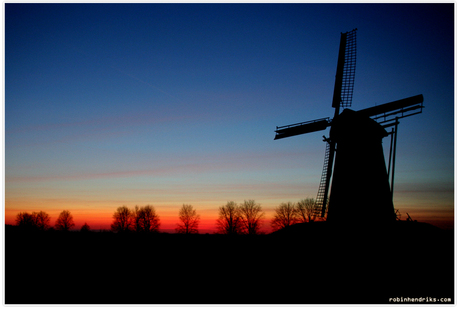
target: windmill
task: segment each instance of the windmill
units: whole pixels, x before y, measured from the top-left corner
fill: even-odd
[[[316,207],[321,217],[325,216],[328,207],[327,221],[344,222],[370,220],[389,222],[396,219],[393,203],[396,144],[397,132],[399,120],[422,112],[423,104],[423,96],[419,95],[357,111],[350,110],[352,100],[356,63],[356,29],[341,34],[337,68],[332,103],[334,114],[332,120],[328,117],[300,123],[293,124],[276,128],[275,140],[298,135],[324,130],[330,126],[329,138],[323,136],[326,146],[325,158],[318,192],[316,200]],[[391,134],[389,161],[387,169],[383,152],[382,139]]]

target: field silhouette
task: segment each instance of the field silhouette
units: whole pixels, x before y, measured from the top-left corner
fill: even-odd
[[[297,224],[267,235],[239,235],[201,234],[191,235],[160,233],[146,234],[133,233],[119,234],[108,232],[25,232],[14,226],[5,226],[5,304],[388,304],[390,298],[449,298],[454,303],[454,232],[441,230],[429,224],[400,221],[388,226],[362,225],[353,227],[319,222]]]

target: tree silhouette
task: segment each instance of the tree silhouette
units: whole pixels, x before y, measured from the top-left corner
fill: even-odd
[[[121,233],[130,231],[133,224],[133,215],[131,210],[126,206],[120,206],[122,207],[118,207],[116,211],[113,215],[113,222],[111,225],[112,230],[115,232],[119,232]]]
[[[160,220],[158,215],[157,215],[153,206],[147,205],[148,206],[141,207],[135,206],[134,212],[132,212],[133,216],[134,223],[134,227],[137,232],[158,232],[160,224]]]
[[[197,214],[195,209],[190,205],[183,204],[183,205],[179,212],[179,218],[181,222],[181,223],[177,224],[176,231],[177,233],[186,234],[197,234],[198,232],[198,226],[200,218],[201,217]]]
[[[34,212],[30,214],[26,212],[21,212],[17,215],[16,219],[16,223],[19,227],[31,230],[38,230],[42,231],[46,230],[50,228],[50,218],[48,214],[42,211],[38,212]]]
[[[83,232],[89,232],[90,230],[90,226],[85,222],[83,226],[81,227],[80,231]]]
[[[242,219],[240,214],[240,210],[236,203],[232,201],[228,201],[226,205],[219,207],[219,217],[217,220],[217,227],[218,233],[224,234],[233,235],[241,233],[242,229]]]
[[[131,210],[130,213],[132,225],[132,229],[136,232],[141,232],[142,230],[140,221],[143,215],[141,209],[143,207],[140,207],[136,205],[135,207],[134,205],[134,210]]]
[[[73,217],[70,212],[71,211],[65,210],[63,210],[56,221],[55,225],[55,229],[59,231],[68,231],[74,226],[75,226],[73,219]]]
[[[36,228],[34,216],[26,212],[21,212],[17,214],[16,219],[16,225],[24,229],[34,229]]]
[[[282,203],[276,208],[275,209],[275,217],[272,219],[271,224],[273,230],[275,231],[286,227],[294,224],[298,222],[298,216],[296,210],[295,204],[289,202],[287,203]]]
[[[254,235],[259,233],[261,228],[262,223],[262,219],[264,215],[260,204],[256,204],[254,200],[245,200],[240,207],[240,213],[242,222],[243,232],[250,235]]]
[[[42,231],[46,230],[50,228],[50,217],[46,212],[40,211],[37,213],[38,212],[33,212],[32,215],[34,219],[35,225],[37,228],[37,229]]]
[[[307,198],[300,201],[296,204],[296,208],[297,216],[300,222],[314,222],[318,213],[318,210],[316,206],[316,203],[315,199],[311,198]]]
[[[136,205],[134,209],[130,214],[132,218],[132,223],[134,231],[139,232],[143,231],[142,230],[141,226],[140,221],[143,216],[142,212],[144,212],[140,209],[143,208]]]

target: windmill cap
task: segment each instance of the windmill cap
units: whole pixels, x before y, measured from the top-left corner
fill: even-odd
[[[356,112],[350,109],[346,109],[332,121],[331,126],[330,137],[337,142],[345,141],[350,142],[356,142],[363,143],[376,141],[381,142],[382,138],[388,135],[387,131],[382,126],[372,119]]]

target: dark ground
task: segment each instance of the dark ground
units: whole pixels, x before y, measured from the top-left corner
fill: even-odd
[[[349,227],[329,226],[325,223],[301,224],[269,235],[249,236],[155,234],[151,235],[123,235],[100,232],[68,232],[23,233],[15,226],[5,226],[5,304],[388,304],[390,298],[430,298],[440,304],[440,299],[449,298],[454,304],[454,234],[423,223],[400,222],[389,228],[371,226]]]

